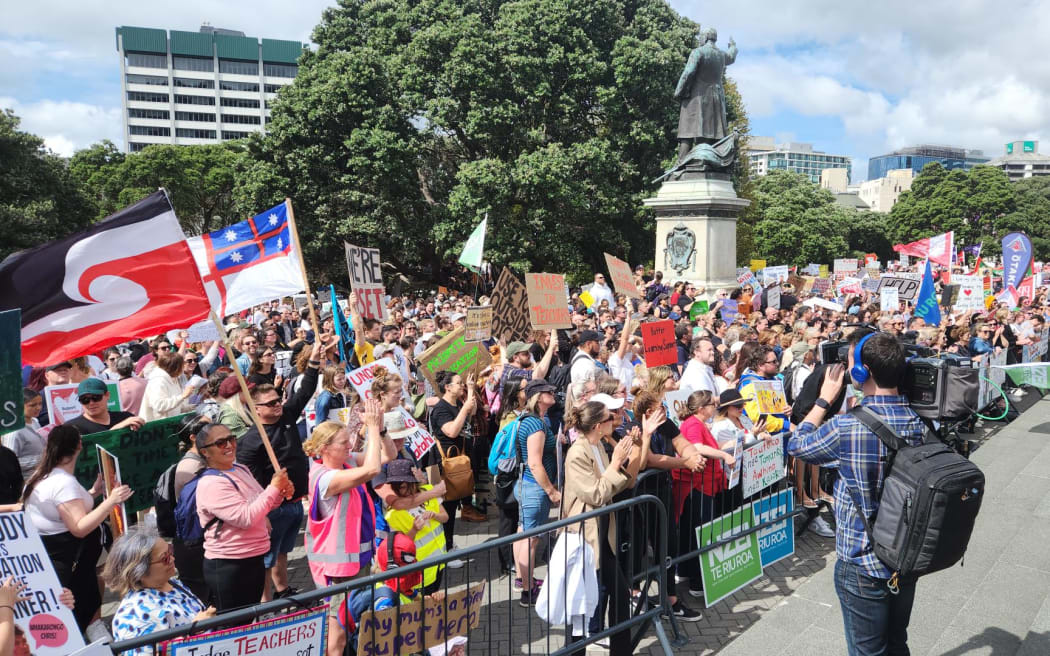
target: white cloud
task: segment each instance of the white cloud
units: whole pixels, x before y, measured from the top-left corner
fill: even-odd
[[[32,103],[23,104],[10,97],[0,97],[0,107],[10,107],[21,120],[21,129],[42,137],[47,147],[59,155],[70,157],[75,150],[83,148],[103,139],[110,139],[119,145],[123,143],[121,111],[119,107],[103,107],[79,102],[46,100]]]

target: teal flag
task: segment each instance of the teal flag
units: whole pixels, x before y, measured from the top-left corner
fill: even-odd
[[[925,268],[921,282],[916,304],[914,312],[914,316],[922,318],[928,325],[939,326],[941,319],[941,315],[936,296],[934,286],[934,280],[929,259],[926,259]]]
[[[468,239],[464,246],[463,250],[459,259],[459,263],[475,272],[480,270],[482,262],[486,229],[487,225],[487,215],[478,226],[477,226]]]

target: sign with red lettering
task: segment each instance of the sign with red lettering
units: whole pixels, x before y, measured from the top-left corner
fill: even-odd
[[[325,653],[328,605],[317,608],[293,613],[273,619],[211,633],[173,640],[163,644],[167,656],[200,656],[204,654],[225,654],[229,656],[248,656],[270,654],[308,654],[317,655]]]
[[[347,379],[361,399],[372,399],[371,387],[375,374],[376,367],[381,367],[387,370],[390,374],[399,375],[397,369],[392,360],[388,358],[382,358],[380,359],[354,370],[350,371],[347,375]]]
[[[525,275],[529,314],[533,330],[572,329],[572,325],[568,309],[568,301],[564,276],[559,274],[539,273],[528,273]]]
[[[344,242],[349,275],[352,291],[357,295],[357,304],[356,311],[363,317],[386,321],[385,294],[380,265],[380,254],[379,249],[360,247]]]
[[[606,262],[614,288],[618,292],[624,294],[630,298],[640,299],[642,297],[637,288],[633,274],[628,263],[608,253],[604,253]]]
[[[405,420],[406,427],[414,429],[416,431],[407,438],[406,443],[416,459],[419,460],[432,448],[436,445],[435,440],[429,431],[416,421],[408,411],[403,407],[398,407]]]
[[[665,320],[642,323],[641,328],[646,366],[650,367],[666,365],[673,365],[677,363],[677,350],[675,342],[674,320]]]

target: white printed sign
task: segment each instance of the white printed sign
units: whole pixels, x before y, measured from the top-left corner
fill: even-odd
[[[306,656],[316,656],[325,653],[328,605],[315,609],[302,611],[250,625],[174,640],[165,644],[168,656],[195,656],[212,655],[245,656],[257,654],[286,654]]]
[[[405,408],[401,407],[400,410],[405,419],[406,427],[415,429],[414,433],[408,436],[406,443],[413,455],[417,460],[422,458],[428,451],[436,445],[435,439],[428,430],[418,423]]]
[[[778,286],[768,288],[767,293],[767,306],[778,310],[781,309],[781,288]]]
[[[880,298],[880,311],[885,312],[898,312],[900,308],[899,293],[898,288],[892,287],[885,287],[879,290]]]
[[[857,272],[859,269],[858,259],[854,258],[840,258],[833,261],[833,272],[837,274],[847,274]]]
[[[976,275],[969,275],[953,274],[951,277],[951,283],[960,285],[959,292],[953,309],[964,311],[974,310],[979,311],[984,310],[983,277]]]
[[[763,284],[768,284],[774,282],[786,282],[790,275],[788,265],[780,265],[778,266],[767,266],[762,271],[762,280]]]
[[[35,528],[22,511],[0,514],[0,563],[4,567],[0,572],[1,579],[13,576],[27,585],[22,594],[27,600],[15,604],[13,620],[24,636],[16,638],[15,650],[19,650],[19,641],[25,641],[24,652],[40,656],[65,656],[85,645],[72,611],[58,601],[62,588],[49,557]]]
[[[739,483],[741,475],[742,463],[741,453],[745,437],[748,433],[742,430],[721,430],[715,437],[719,444],[732,441],[734,445],[732,454],[735,462],[733,468],[723,467],[727,477],[727,488],[732,489]]]
[[[214,322],[209,318],[192,325],[187,330],[187,341],[191,343],[197,343],[213,341],[217,341],[221,339],[216,326]]]
[[[379,249],[360,247],[344,242],[348,269],[351,284],[351,288],[357,297],[356,310],[362,317],[375,319],[381,321],[386,321],[386,309],[384,301],[386,294],[382,279],[380,263],[380,254]]]
[[[784,456],[784,447],[782,434],[778,434],[770,441],[763,440],[743,451],[742,477],[743,493],[745,498],[758,493],[766,487],[782,479],[786,474]]]
[[[347,378],[361,399],[372,399],[371,387],[375,374],[375,368],[380,367],[386,369],[390,374],[399,375],[393,361],[387,358],[382,358],[352,371],[347,374]]]

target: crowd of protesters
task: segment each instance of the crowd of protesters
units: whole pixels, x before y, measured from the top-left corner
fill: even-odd
[[[930,349],[978,360],[1005,349],[1008,363],[1020,361],[1022,347],[1042,337],[1050,311],[1044,290],[1010,308],[996,302],[981,312],[945,310],[940,326],[928,326],[904,303],[897,312],[881,311],[877,293],[861,292],[813,306],[804,291],[782,283],[777,306],[770,306],[768,290],[743,288],[708,291],[637,269],[640,300],[614,292],[598,274],[584,304],[578,292],[569,298],[572,329],[532,333],[528,341],[488,341],[494,364],[482,371],[440,373],[432,383],[422,375],[418,356],[463,322],[467,308],[489,301],[454,292],[390,298],[385,322],[360,316],[352,293],[346,303],[355,344],[343,362],[330,311],[314,327],[307,312],[277,301],[225,319],[230,348],[222,341],[192,343],[184,330],[134,341],[91,355],[24,371],[26,428],[3,436],[5,481],[0,510],[23,509],[41,536],[62,585],[73,591],[76,623],[90,640],[102,635],[100,580],[122,598],[109,628],[117,640],[177,626],[218,613],[298,593],[288,579],[288,556],[303,531],[313,584],[322,588],[380,570],[457,551],[457,523],[498,519],[501,537],[598,508],[640,490],[665,499],[672,528],[671,556],[696,550],[695,527],[745,501],[725,476],[734,465],[733,445],[718,436],[744,434],[748,443],[792,432],[806,411],[806,379],[823,375],[819,346],[868,327]],[[189,413],[175,439],[185,454],[174,469],[175,500],[194,504],[201,539],[159,535],[147,519],[113,542],[104,524],[112,507],[143,491],[118,486],[100,502],[101,482],[87,490],[73,475],[82,436]],[[628,536],[655,541],[649,517],[619,522],[587,521],[581,528],[604,591],[614,586],[618,541]],[[524,607],[534,606],[542,589],[540,539],[521,540],[498,556]],[[646,366],[639,323],[654,319],[674,320],[678,362],[668,366]],[[451,500],[445,482],[425,474],[451,449],[472,459],[475,490]],[[834,501],[820,467],[793,462],[791,475],[798,505],[811,509]],[[677,596],[676,575],[694,598],[704,595],[696,562],[685,562],[662,577],[676,619],[695,622],[701,614]],[[486,472],[489,450],[497,433],[510,427],[520,466],[510,487],[501,486]],[[75,383],[83,414],[61,425],[51,427],[44,386]],[[445,573],[437,564],[416,576],[393,578],[386,586],[405,601],[438,591]],[[332,603],[328,653],[338,655],[352,638],[353,609]],[[760,413],[754,383],[782,379],[789,404],[776,413]],[[406,414],[428,428],[441,447],[417,457],[406,446]],[[377,369],[365,401],[347,384],[348,371],[387,358],[389,367]],[[604,599],[588,622],[591,633],[622,619]],[[690,392],[682,408],[673,409],[664,397],[676,389]],[[834,537],[834,530],[818,516],[809,526],[819,536]],[[108,381],[119,385],[121,411],[110,410]],[[856,402],[857,390],[847,389],[840,412]],[[280,466],[274,468],[259,430],[263,430]],[[245,394],[232,367],[247,379]],[[693,307],[710,296],[705,312]],[[670,476],[642,476],[653,469]]]

